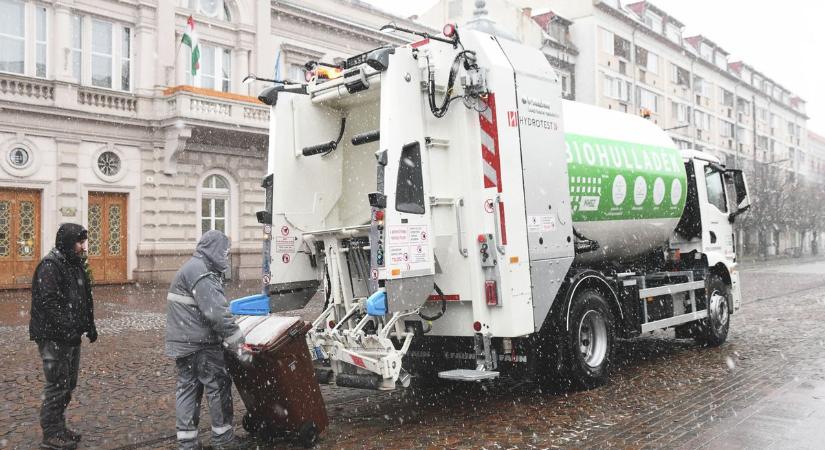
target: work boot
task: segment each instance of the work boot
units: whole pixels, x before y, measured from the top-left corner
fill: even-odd
[[[80,442],[82,438],[81,434],[67,428],[67,429],[64,430],[63,435],[69,440],[75,442]]]
[[[47,438],[44,438],[41,444],[41,449],[54,450],[75,450],[77,447],[77,443],[69,439],[64,435],[61,434]]]

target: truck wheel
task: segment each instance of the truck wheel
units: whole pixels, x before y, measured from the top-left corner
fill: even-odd
[[[248,433],[253,434],[260,432],[262,428],[262,422],[247,412],[242,418],[242,426],[244,430]]]
[[[729,300],[731,295],[729,286],[717,275],[711,275],[708,280],[706,288],[706,298],[708,317],[700,323],[701,329],[696,337],[699,342],[712,346],[718,346],[725,342],[728,334],[730,321]]]
[[[570,310],[569,329],[567,333],[567,367],[570,381],[587,389],[602,385],[607,381],[609,374],[609,367],[612,359],[615,335],[613,315],[605,297],[597,290],[588,289],[576,295]]]

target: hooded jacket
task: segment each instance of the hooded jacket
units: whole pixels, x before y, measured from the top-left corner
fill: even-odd
[[[76,345],[80,345],[80,337],[83,333],[96,331],[90,278],[85,270],[85,261],[74,250],[75,244],[87,240],[87,231],[78,224],[67,223],[60,226],[56,236],[55,246],[50,252],[38,265],[33,276],[32,287],[31,317],[29,331],[31,340],[40,341],[51,340]]]
[[[166,354],[174,358],[184,357],[204,348],[218,345],[224,342],[232,348],[243,343],[243,336],[229,311],[229,306],[224,293],[220,276],[228,267],[229,240],[222,232],[211,230],[203,235],[197,245],[194,255],[180,268],[170,286],[167,301]]]

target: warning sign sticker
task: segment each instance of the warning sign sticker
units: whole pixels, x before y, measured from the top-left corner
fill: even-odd
[[[277,236],[275,240],[275,249],[276,253],[295,253],[296,239],[293,237],[285,237]]]
[[[427,261],[428,249],[426,245],[416,245],[409,247],[408,253],[409,255],[409,263],[423,263]]]
[[[529,215],[527,218],[527,222],[528,232],[551,232],[555,230],[556,226],[555,217],[551,215]]]
[[[408,227],[409,243],[414,244],[426,243],[428,239],[428,229],[427,225],[414,225]]]
[[[392,226],[388,227],[388,245],[407,244],[409,241],[409,227],[405,225],[401,225],[399,226]]]
[[[389,249],[389,260],[391,264],[398,264],[407,263],[410,261],[410,257],[408,247],[396,246],[390,246]]]

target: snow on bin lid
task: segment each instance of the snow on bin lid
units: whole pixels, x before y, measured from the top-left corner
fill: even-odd
[[[271,344],[286,333],[291,327],[301,320],[299,317],[289,317],[269,315],[265,317],[255,316],[247,316],[238,320],[237,323],[245,336],[245,343],[252,346],[261,347],[266,346]]]

